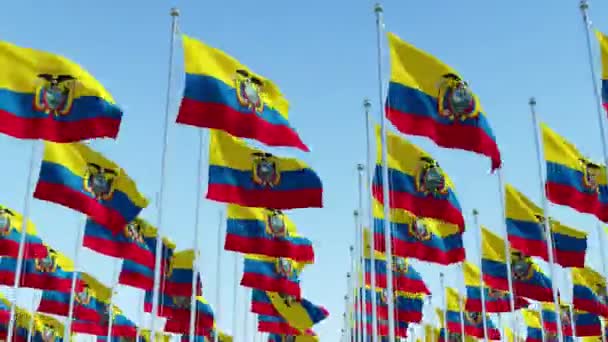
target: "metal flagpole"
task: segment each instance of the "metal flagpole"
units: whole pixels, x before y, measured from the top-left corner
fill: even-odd
[[[367,307],[366,288],[364,276],[364,268],[365,264],[364,261],[366,248],[364,234],[364,227],[365,217],[363,209],[363,180],[365,167],[362,163],[357,165],[358,177],[358,216],[360,247],[359,259],[358,262],[360,271],[358,272],[357,277],[361,291],[361,330],[362,342],[368,342],[367,331],[366,327]],[[370,248],[371,254],[374,250]],[[374,234],[370,230],[370,235]]]
[[[585,31],[586,42],[588,55],[588,59],[590,70],[590,75],[597,106],[597,115],[600,131],[600,135],[602,144],[602,148],[604,160],[604,164],[608,166],[608,149],[606,145],[605,127],[601,96],[598,83],[599,79],[596,75],[594,64],[590,34],[590,28],[592,24],[587,12],[589,7],[587,0],[581,0],[579,7],[582,14]]]
[[[541,333],[542,341],[547,341],[547,337],[545,331],[544,325],[544,321],[542,313],[543,310],[542,303],[538,303],[538,311],[541,328]]]
[[[249,293],[249,289],[248,288],[244,288],[244,298],[243,303],[244,301],[243,316],[243,340],[244,342],[249,341],[249,311],[247,307],[249,303],[251,296]]]
[[[351,290],[350,273],[347,273],[347,294],[345,297],[345,321],[346,337],[347,341],[352,342],[353,332],[352,325],[351,327],[352,319],[352,307],[350,304],[351,294]]]
[[[608,292],[608,287],[606,283],[607,269],[606,261],[604,257],[605,236],[605,232],[603,231],[601,223],[598,221],[596,225],[596,228],[598,236],[600,247],[599,254],[600,254],[599,258],[601,263],[602,271],[602,277],[604,280],[604,286],[605,284],[604,291]],[[602,342],[606,342],[606,337],[604,331],[605,327],[605,323],[603,319],[600,319],[602,335]]]
[[[175,39],[179,14],[179,10],[175,7],[170,10],[170,14],[172,19],[171,28],[168,68],[168,81],[167,85],[165,113],[163,127],[163,144],[161,150],[161,165],[160,184],[158,206],[158,224],[156,244],[153,295],[152,312],[150,313],[151,321],[150,337],[151,341],[155,341],[156,316],[158,311],[161,270],[162,242],[163,208],[165,189],[165,178],[167,169],[168,159],[167,149],[169,144],[168,128],[169,124],[171,103],[171,88],[173,77],[173,64],[175,45]]]
[[[356,337],[356,342],[363,342],[362,338],[364,313],[362,309],[363,298],[362,288],[360,282],[360,269],[359,264],[360,256],[363,252],[361,249],[363,237],[360,222],[360,215],[358,210],[354,210],[353,214],[355,226],[355,239],[354,243],[355,248],[355,252],[352,256],[353,272],[354,293],[356,329],[357,330]]]
[[[14,295],[11,299],[11,306],[8,330],[7,333],[7,341],[12,341],[14,332],[17,296],[22,272],[25,248],[25,243],[27,232],[27,225],[29,221],[30,211],[30,207],[32,199],[31,186],[35,166],[37,147],[39,143],[38,141],[31,141],[31,150],[28,173],[26,180],[26,187],[24,197],[24,203],[23,216],[17,260],[16,265],[14,282],[12,290]]]
[[[448,338],[447,317],[447,311],[448,305],[447,298],[446,289],[444,281],[444,273],[440,271],[440,288],[442,289],[443,297],[442,295],[444,308],[443,311],[443,320],[444,338],[444,342],[448,342]]]
[[[350,267],[351,267],[350,271],[347,275],[348,286],[349,300],[349,324],[352,320],[353,326],[353,342],[358,342],[359,334],[359,329],[358,331],[359,324],[357,307],[356,300],[358,297],[355,291],[356,280],[355,255],[355,248],[352,244],[349,248],[351,264]]]
[[[536,148],[541,197],[544,214],[544,220],[543,220],[549,263],[549,276],[552,282],[553,297],[555,312],[560,314],[559,296],[558,291],[555,262],[554,257],[554,252],[549,214],[549,204],[546,196],[545,187],[545,179],[542,167],[544,158],[541,146],[539,132],[539,126],[535,108],[536,104],[535,98],[531,96],[529,103],[534,132],[534,140]],[[563,342],[563,332],[562,328],[561,315],[557,313],[557,320],[558,338],[560,342]]]
[[[222,273],[221,270],[222,252],[223,248],[222,243],[222,230],[224,218],[222,209],[219,212],[219,219],[217,235],[217,245],[216,268],[216,300],[215,319],[216,325],[214,337],[214,342],[219,342],[219,329],[217,328],[220,324],[221,310],[221,278]],[[233,331],[233,336],[236,340],[236,337]]]
[[[74,307],[74,300],[76,293],[76,285],[79,272],[79,264],[80,262],[79,257],[82,244],[84,227],[86,222],[86,216],[82,214],[83,218],[82,223],[79,217],[77,231],[76,247],[75,251],[74,262],[74,268],[71,281],[71,286],[68,313],[64,328],[65,327],[64,336],[70,336],[72,319],[73,319]],[[81,216],[79,213],[78,216]]]
[[[199,247],[200,214],[202,203],[203,182],[202,178],[203,170],[204,138],[203,130],[199,128],[198,132],[199,144],[197,170],[197,186],[195,211],[194,235],[193,248],[194,252],[193,269],[191,303],[190,312],[189,341],[194,342],[195,338],[196,316],[196,301],[198,281],[198,269]],[[219,273],[215,275],[219,278]]]
[[[482,249],[481,237],[481,230],[478,219],[479,213],[476,209],[473,209],[472,214],[473,214],[474,224],[477,229],[480,233],[480,234],[475,234],[477,239],[477,244],[479,253],[480,273],[480,280],[479,278],[480,286],[480,292],[482,311],[482,321],[483,325],[484,341],[487,342],[488,340],[487,318],[486,315],[485,289],[483,275],[483,270],[481,266],[482,262],[482,257],[481,253]]]
[[[395,314],[394,309],[393,270],[392,243],[390,217],[390,205],[388,163],[387,130],[387,125],[384,110],[384,100],[382,58],[382,43],[383,23],[382,16],[383,10],[381,5],[377,3],[374,8],[376,16],[377,42],[378,82],[379,100],[382,146],[382,172],[384,224],[385,242],[386,266],[387,284],[386,288],[387,292],[388,314],[388,333],[389,341],[395,341]]]
[[[38,299],[38,293],[34,292],[32,298],[32,307],[30,319],[28,329],[28,333],[27,342],[31,342],[34,334],[34,327],[36,311],[36,303]]]
[[[233,311],[232,320],[233,338],[237,341],[237,337],[238,317],[237,319],[238,311],[238,285],[239,287],[238,273],[239,253],[233,253],[234,257],[233,274],[234,274],[233,301]]]
[[[120,270],[119,267],[119,259],[115,259],[113,265],[113,273],[111,293],[109,305],[109,316],[107,334],[107,341],[111,341],[112,334],[113,318],[113,309],[112,311],[113,305],[115,292],[117,287],[119,283],[118,279]]]
[[[458,302],[460,314],[460,322],[461,336],[464,337],[465,335],[465,322],[464,324],[465,317],[464,308],[463,297],[460,296],[458,288],[457,290],[458,298]],[[462,265],[460,265],[461,266],[460,268],[462,272]]]
[[[372,337],[371,342],[378,342],[378,330],[377,326],[378,322],[377,317],[376,288],[375,241],[375,232],[373,212],[373,206],[371,184],[371,172],[373,163],[372,156],[370,135],[371,123],[371,103],[368,99],[364,99],[363,105],[365,113],[366,145],[366,159],[367,167],[365,168],[366,172],[366,194],[368,206],[368,218],[370,233],[370,257],[370,272],[371,298],[370,298],[372,309]]]
[[[138,306],[139,310],[138,315],[139,324],[136,329],[136,341],[139,342],[140,340],[142,326],[145,326],[144,321],[144,309],[145,293],[141,292],[139,297],[138,295]]]
[[[502,222],[501,227],[503,228],[504,240],[504,250],[506,261],[508,289],[509,293],[509,299],[511,312],[515,312],[515,293],[513,285],[512,265],[511,256],[511,249],[507,231],[506,222],[506,214],[505,195],[504,191],[505,187],[503,178],[502,177],[502,169],[498,169],[497,172],[498,185],[499,195],[499,199],[502,210]],[[515,322],[512,322],[513,326],[512,327],[514,331],[516,329]],[[481,226],[479,227],[480,231],[479,233],[482,237],[482,231]]]

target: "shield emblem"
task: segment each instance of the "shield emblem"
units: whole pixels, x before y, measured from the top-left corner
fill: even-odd
[[[5,236],[6,236],[10,233],[12,224],[10,214],[4,210],[0,212],[0,235]]]
[[[502,291],[492,288],[487,288],[488,294],[489,297],[497,299],[499,298],[503,298],[505,293],[506,292]]]
[[[268,216],[267,223],[267,233],[273,237],[278,238],[287,237],[287,231],[284,220],[284,217],[281,211],[277,210],[273,210]]]
[[[277,165],[271,154],[267,153],[259,153],[254,153],[253,174],[253,182],[261,186],[270,188],[274,187],[279,184],[280,180],[280,174],[277,169]]]
[[[177,308],[182,309],[186,309],[190,307],[190,299],[192,298],[185,296],[173,296],[172,298],[174,306]]]
[[[461,342],[461,339],[460,334],[449,332],[448,335],[448,341],[453,342]]]
[[[601,168],[597,165],[588,161],[583,160],[583,184],[587,192],[593,193],[597,193],[599,190],[599,184],[601,176]]]
[[[107,200],[111,199],[114,191],[114,178],[118,176],[118,172],[113,170],[107,169],[93,163],[89,163],[87,166],[87,172],[85,176],[85,181],[84,188],[98,200]]]
[[[54,251],[49,250],[47,257],[43,258],[35,259],[35,267],[37,271],[45,273],[51,273],[55,271],[56,269],[56,263],[55,258]]]
[[[415,178],[415,183],[417,191],[422,194],[438,197],[446,195],[448,191],[448,189],[444,174],[439,166],[434,159],[425,156],[420,158],[420,163],[417,174]]]
[[[519,259],[521,260],[515,260],[512,264],[512,269],[513,275],[516,280],[527,280],[531,278],[533,273],[533,270],[531,265],[530,262],[524,259]]]
[[[401,274],[406,274],[408,270],[408,265],[406,259],[402,257],[394,257],[393,261],[394,269],[395,272]]]
[[[412,236],[418,240],[423,241],[429,240],[431,238],[431,234],[423,220],[418,219],[414,219],[413,223],[410,226],[410,232]]]
[[[45,325],[41,333],[41,337],[44,342],[47,342],[54,341],[55,337],[55,333],[52,327]]]
[[[75,78],[69,75],[61,75],[41,74],[37,76],[43,81],[41,85],[36,88],[34,102],[34,109],[48,114],[59,115],[67,115],[71,110],[73,103],[73,92],[75,85]]]
[[[388,293],[387,289],[382,289],[379,294],[380,294],[379,298],[382,304],[384,304],[388,303]]]
[[[442,77],[439,85],[438,104],[438,113],[443,117],[452,121],[457,119],[463,121],[479,116],[479,111],[476,97],[466,82],[464,81],[458,76],[454,74],[447,74]]]
[[[264,105],[262,96],[263,86],[263,81],[253,75],[251,75],[247,70],[236,70],[235,83],[237,98],[240,105],[259,114],[264,110]]]
[[[124,231],[125,235],[129,240],[134,242],[143,243],[143,238],[141,234],[140,233],[141,228],[139,222],[136,221],[138,220],[134,220],[126,225]]]
[[[86,286],[82,291],[78,292],[75,297],[76,302],[82,305],[86,305],[90,302],[91,296],[88,288]]]
[[[295,297],[287,294],[279,293],[278,294],[279,296],[283,301],[286,306],[289,307],[296,301]]]
[[[465,316],[467,320],[475,325],[482,323],[482,317],[481,313],[475,312],[465,312]]]
[[[292,275],[293,271],[292,265],[289,259],[283,258],[278,258],[276,262],[276,270],[278,274],[284,277],[289,277]]]

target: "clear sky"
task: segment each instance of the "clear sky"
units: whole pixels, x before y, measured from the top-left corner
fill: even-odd
[[[153,201],[143,214],[155,223],[167,78],[171,6],[179,6],[181,30],[235,56],[254,70],[276,81],[291,102],[290,120],[313,152],[305,154],[285,149],[280,153],[301,157],[319,172],[325,186],[325,208],[294,210],[291,214],[302,233],[314,241],[318,261],[302,273],[303,296],[328,308],[332,316],[315,329],[323,341],[339,340],[349,259],[348,246],[353,240],[353,210],[357,206],[356,164],[365,161],[363,98],[369,97],[377,111],[378,97],[375,21],[372,0],[249,1],[67,1],[3,1],[0,12],[0,37],[4,40],[65,55],[83,65],[109,89],[126,113],[118,140],[95,142],[94,146],[122,165]],[[540,118],[580,147],[586,155],[601,161],[601,146],[578,1],[552,0],[522,1],[420,1],[384,0],[386,29],[447,62],[459,71],[479,95],[504,155],[504,178],[540,203],[539,183],[528,103],[529,96],[536,96]],[[192,247],[195,204],[196,194],[197,129],[170,124],[169,162],[162,230],[178,244],[179,249]],[[410,138],[437,158],[454,182],[468,220],[473,207],[479,209],[481,223],[500,233],[502,229],[496,177],[488,175],[489,161],[471,153],[441,149],[424,139]],[[215,306],[217,282],[221,278],[220,328],[232,331],[233,255],[222,251],[222,274],[215,274],[219,204],[204,200],[200,233],[201,261],[205,297]],[[72,257],[82,214],[34,199],[31,214],[43,239]],[[6,166],[0,179],[1,203],[22,211],[31,143],[0,136],[0,144]],[[601,268],[595,219],[553,206],[550,213],[565,223],[590,231],[588,262],[597,269]],[[82,249],[80,264],[107,284],[112,283],[113,259]],[[171,119],[173,123],[183,87],[182,52],[179,42],[176,46],[175,82],[172,86]],[[120,286],[117,301],[129,317],[138,320],[139,291]],[[599,28],[607,31],[608,4],[593,0],[590,11]],[[418,267],[434,292],[439,291],[438,274],[440,268],[419,263]],[[465,234],[468,258],[477,263],[476,227],[469,225]],[[238,326],[244,320],[245,291],[238,289]],[[461,283],[457,267],[445,268],[449,284]],[[20,291],[20,302],[30,306],[31,290]],[[253,319],[250,315],[248,341],[252,341]],[[562,286],[566,300],[572,292]],[[594,40],[594,54],[599,61]]]

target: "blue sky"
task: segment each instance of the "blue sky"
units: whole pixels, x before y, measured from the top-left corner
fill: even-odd
[[[325,305],[331,312],[330,318],[315,329],[323,341],[338,341],[342,320],[349,246],[353,239],[353,210],[357,206],[356,163],[365,161],[363,98],[369,97],[378,110],[375,27],[372,1],[322,0],[300,1],[146,1],[140,0],[91,2],[62,0],[50,2],[25,0],[4,2],[0,14],[0,38],[14,43],[62,54],[82,64],[108,88],[126,112],[118,140],[94,142],[94,146],[122,165],[153,201],[143,214],[155,223],[168,63],[169,8],[176,5],[181,11],[180,30],[228,52],[258,72],[276,81],[291,102],[290,120],[313,151],[307,154],[285,149],[280,153],[301,157],[317,170],[325,184],[325,208],[294,210],[291,214],[303,234],[314,240],[318,262],[304,271],[302,279],[303,294],[313,302]],[[539,184],[528,102],[529,96],[536,96],[540,118],[580,147],[590,157],[601,160],[601,147],[578,1],[528,1],[492,2],[477,0],[458,2],[435,0],[413,2],[392,0],[384,1],[386,29],[444,60],[462,73],[480,97],[504,156],[504,178],[539,203]],[[163,229],[182,248],[192,247],[196,193],[197,129],[171,124]],[[488,175],[489,161],[471,153],[441,149],[422,138],[409,138],[437,158],[454,181],[459,198],[468,220],[473,207],[480,211],[480,221],[499,233],[502,228],[496,177]],[[216,275],[218,213],[222,205],[204,200],[200,238],[202,271],[206,298],[215,306],[217,279],[221,278],[221,329],[232,330],[233,254],[222,252],[222,275]],[[31,216],[45,240],[74,257],[74,244],[83,216],[63,207],[33,200]],[[0,184],[2,190],[1,203],[21,211],[31,143],[2,136],[0,140],[6,165]],[[549,213],[566,223],[590,231],[588,263],[599,269],[599,251],[594,218],[552,205]],[[82,249],[80,264],[107,284],[111,284],[113,260]],[[178,43],[171,106],[172,123],[183,87],[182,52]],[[137,320],[138,291],[121,286],[117,302],[131,318]],[[433,291],[439,291],[438,267],[418,265]],[[468,257],[477,263],[475,228],[471,224],[465,234]],[[598,1],[591,3],[591,15],[599,24],[608,14],[608,4]],[[449,284],[461,282],[456,267],[444,268]],[[243,321],[244,290],[238,289],[238,321]],[[32,301],[30,291],[23,290],[19,301],[28,305]],[[252,340],[253,318],[249,316],[248,342]]]

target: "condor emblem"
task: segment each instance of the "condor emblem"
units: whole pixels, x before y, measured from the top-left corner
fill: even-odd
[[[39,272],[47,273],[51,273],[55,272],[57,268],[56,259],[56,252],[53,248],[48,248],[48,255],[44,258],[40,258],[34,259],[35,263],[35,269]]]
[[[296,302],[296,298],[293,296],[287,294],[279,293],[278,294],[279,296],[282,300],[284,304],[288,307],[289,307]]]
[[[412,224],[409,225],[409,231],[411,235],[415,238],[420,241],[426,241],[430,239],[431,237],[431,233],[422,219],[415,218],[412,223]]]
[[[382,289],[379,293],[379,298],[382,304],[384,304],[388,303],[388,293],[387,289]]]
[[[126,237],[131,241],[136,242],[141,244],[145,242],[141,233],[141,225],[139,219],[135,219],[135,220],[131,222],[126,225],[124,231],[125,237]]]
[[[275,268],[277,273],[282,276],[286,278],[288,278],[292,276],[293,272],[294,272],[292,263],[289,259],[283,258],[277,258],[276,261]]]
[[[604,284],[600,283],[599,283],[597,284],[596,285],[596,293],[600,300],[603,304],[608,304],[608,293]]]
[[[525,281],[531,279],[534,273],[534,269],[533,269],[531,260],[520,252],[513,252],[511,258],[511,267],[513,278],[518,281]]]
[[[433,159],[429,157],[424,156],[420,158],[420,162],[415,179],[415,183],[417,191],[425,195],[430,195],[436,197],[444,197],[448,192],[448,188],[444,173],[437,162]]]
[[[235,80],[237,99],[240,105],[259,114],[263,112],[264,106],[262,95],[263,89],[263,81],[245,70],[240,69],[236,71]]]
[[[283,238],[287,236],[287,230],[285,225],[284,216],[282,211],[273,209],[267,209],[268,213],[266,225],[266,233],[270,235],[275,238]]]
[[[492,288],[487,288],[488,296],[495,299],[504,298],[506,293],[503,291]]]
[[[15,214],[9,209],[0,207],[0,235],[2,236],[6,236],[10,234],[12,227],[12,218]]]
[[[277,164],[276,159],[273,155],[269,153],[260,152],[256,152],[252,154],[253,156],[253,179],[254,183],[267,188],[272,188],[278,185],[280,181],[280,173],[277,168]]]
[[[55,333],[53,327],[52,327],[49,325],[45,324],[42,330],[41,335],[43,341],[46,342],[54,341],[55,337]]]
[[[119,173],[117,170],[110,169],[102,167],[94,163],[88,163],[84,179],[84,189],[91,194],[98,200],[109,200],[112,198],[114,190],[114,180],[118,177]]]
[[[85,284],[84,289],[83,287],[82,291],[78,292],[75,297],[76,302],[82,305],[87,305],[90,303],[91,297],[89,290],[88,285]]]
[[[172,297],[173,305],[177,308],[182,309],[186,309],[190,307],[190,302],[191,298],[186,296],[174,296]]]
[[[584,187],[587,193],[599,193],[599,188],[602,171],[601,166],[584,159],[579,160],[582,164],[583,173],[582,178],[583,187]]]
[[[393,263],[393,270],[395,273],[402,274],[406,274],[408,271],[408,265],[406,259],[402,257],[394,256]]]
[[[468,86],[467,82],[463,81],[460,77],[452,73],[449,73],[442,76],[438,88],[439,88],[437,101],[438,103],[438,114],[451,121],[457,120],[464,121],[478,117],[480,113],[477,99],[475,95]]]
[[[481,313],[477,312],[465,312],[465,318],[471,323],[475,325],[480,325],[478,324],[482,323],[483,317]]]
[[[34,103],[34,109],[38,111],[57,116],[58,115],[65,115],[69,114],[72,108],[74,99],[74,91],[76,82],[74,77],[70,75],[62,75],[40,74],[37,76],[43,83],[36,88]]]

